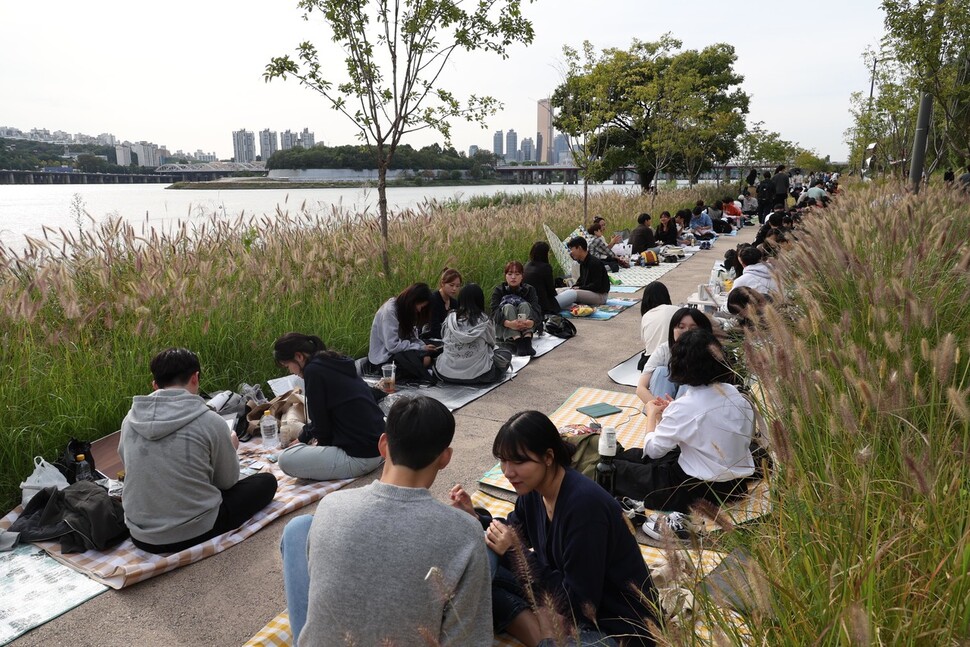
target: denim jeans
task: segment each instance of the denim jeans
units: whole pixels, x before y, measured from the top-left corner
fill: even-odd
[[[307,553],[307,544],[310,527],[313,519],[313,515],[300,515],[286,524],[281,539],[281,549],[283,565],[283,578],[293,645],[297,645],[300,633],[306,622],[308,605],[309,585],[309,577]]]
[[[680,385],[674,382],[669,379],[669,366],[659,366],[654,371],[651,377],[649,387],[650,392],[659,398],[667,394],[673,399],[677,398]]]

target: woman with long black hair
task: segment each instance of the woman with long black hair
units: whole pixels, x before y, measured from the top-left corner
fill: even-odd
[[[419,332],[429,317],[429,304],[432,296],[429,286],[424,283],[414,283],[397,295],[387,300],[376,313],[371,330],[367,362],[376,370],[385,363],[394,362],[398,377],[409,378],[426,381],[430,379],[429,369],[434,355],[438,350],[436,346],[427,344],[419,338]]]
[[[512,352],[506,348],[497,348],[494,326],[490,317],[485,313],[484,296],[481,287],[473,282],[461,288],[457,301],[457,308],[448,315],[442,327],[444,348],[442,353],[435,362],[434,373],[444,381],[459,384],[486,384],[498,381],[504,377],[511,362]]]

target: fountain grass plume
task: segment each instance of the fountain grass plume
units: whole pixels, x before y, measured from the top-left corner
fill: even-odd
[[[753,644],[800,645],[810,636],[817,644],[958,644],[970,635],[970,547],[967,517],[970,506],[970,426],[966,401],[970,386],[970,274],[967,260],[970,217],[966,196],[933,188],[916,196],[863,188],[840,198],[834,206],[808,215],[796,245],[777,259],[776,266],[786,290],[785,298],[769,307],[744,342],[747,365],[760,380],[777,464],[772,480],[773,513],[768,520],[738,529],[732,537],[752,554],[768,582],[771,613],[747,617]],[[785,310],[798,313],[794,319],[781,314]]]

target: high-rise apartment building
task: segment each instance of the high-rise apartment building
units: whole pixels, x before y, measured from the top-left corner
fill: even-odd
[[[493,152],[499,160],[503,159],[504,155],[503,143],[504,135],[503,131],[500,130],[495,132],[493,136]]]
[[[301,135],[299,139],[299,143],[304,149],[308,149],[312,148],[315,144],[315,140],[314,133],[310,132],[308,128],[304,128]]]
[[[509,129],[506,134],[506,159],[509,161],[519,161],[518,154],[518,145],[517,134],[514,129]]]
[[[130,166],[132,162],[131,151],[130,147],[125,145],[115,145],[116,159],[116,164],[123,166]]]
[[[256,154],[255,147],[255,137],[252,131],[243,130],[233,131],[233,149],[234,153],[233,158],[235,162],[245,163],[255,161]]]
[[[568,139],[563,133],[557,133],[553,139],[554,162],[560,164],[571,164],[573,160],[570,152],[570,148]]]
[[[143,141],[130,146],[131,153],[137,156],[138,165],[142,167],[156,167],[160,165],[159,155],[157,146],[147,142]]]
[[[299,138],[297,134],[292,132],[288,129],[280,135],[280,146],[281,150],[288,150],[299,144]]]
[[[474,157],[479,151],[479,147],[476,145],[470,145],[469,148],[468,153],[468,157]]]
[[[538,162],[546,164],[551,164],[554,160],[552,148],[553,144],[554,134],[552,121],[553,119],[553,109],[550,99],[543,99],[538,101],[537,108],[537,154],[536,158]]]
[[[265,129],[259,133],[259,142],[260,156],[262,161],[267,161],[273,154],[279,150],[277,132]]]
[[[522,140],[520,154],[520,161],[525,162],[534,161],[535,149],[535,145],[533,140],[530,136]]]

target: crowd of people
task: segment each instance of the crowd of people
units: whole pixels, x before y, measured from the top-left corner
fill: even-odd
[[[573,645],[653,645],[649,627],[662,621],[657,595],[620,500],[663,511],[643,520],[643,531],[653,539],[690,534],[684,513],[699,500],[718,505],[742,496],[758,468],[752,445],[755,415],[723,347],[722,318],[672,303],[667,287],[657,281],[644,288],[639,326],[643,346],[637,390],[646,420],[646,436],[616,457],[612,492],[573,468],[571,445],[546,415],[533,410],[509,417],[495,437],[491,451],[518,496],[508,519],[493,519],[458,485],[451,492],[451,507],[436,501],[427,490],[451,459],[455,419],[442,403],[427,397],[400,398],[384,413],[378,401],[384,396],[363,378],[391,364],[400,380],[488,385],[504,378],[514,356],[530,356],[545,318],[575,303],[603,304],[610,289],[608,268],[626,263],[604,238],[604,220],[565,243],[579,270],[574,283],[564,287],[549,262],[549,243],[535,242],[526,264],[509,260],[486,305],[484,290],[451,267],[441,273],[436,290],[416,282],[383,303],[373,317],[368,352],[361,372],[353,359],[329,349],[319,337],[291,331],[275,341],[272,355],[279,366],[304,380],[307,420],[297,437],[276,455],[281,471],[296,478],[320,481],[355,478],[381,468],[381,479],[365,487],[332,493],[322,500],[315,514],[298,517],[285,526],[282,541],[284,583],[294,644],[415,644],[421,631],[441,645],[491,645],[494,632],[507,632],[528,646],[551,645],[571,626]],[[192,351],[171,347],[151,360],[154,393],[136,397],[122,427],[118,451],[126,467],[125,515],[135,546],[154,554],[179,551],[236,528],[272,501],[278,484],[269,472],[240,478],[236,436],[199,395],[200,362]],[[627,242],[636,254],[690,238],[695,242],[726,228],[743,227],[757,215],[763,222],[754,242],[728,251],[719,276],[732,283],[727,301],[731,324],[742,333],[758,323],[760,309],[780,292],[770,264],[796,237],[807,206],[786,210],[784,200],[762,214],[760,201],[743,194],[679,211],[676,220],[664,211],[654,229],[649,214],[641,214]],[[812,189],[831,190],[833,178],[813,178]],[[816,194],[802,201],[824,206],[827,197]]]

